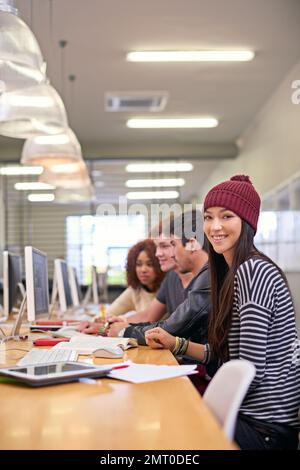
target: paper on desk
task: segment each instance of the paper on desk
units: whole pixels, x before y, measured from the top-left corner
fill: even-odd
[[[140,364],[130,363],[129,367],[124,368],[116,370],[113,370],[108,373],[107,377],[126,381],[133,383],[143,383],[152,381],[156,381],[176,377],[193,374],[197,373],[196,369],[197,365],[186,365],[174,366],[158,365]]]

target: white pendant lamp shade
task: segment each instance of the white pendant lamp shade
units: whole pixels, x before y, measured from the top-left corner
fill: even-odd
[[[47,79],[45,74],[46,68],[38,43],[28,26],[17,15],[17,9],[13,7],[13,2],[6,0],[0,0],[0,93],[31,86],[42,83],[45,83]]]
[[[55,202],[64,203],[74,203],[91,201],[95,196],[94,190],[93,186],[89,185],[88,187],[78,189],[75,191],[59,188],[61,189],[56,189],[55,194]]]
[[[6,93],[0,94],[0,135],[4,135],[9,137],[26,139],[35,136],[43,134],[55,134],[60,133],[68,126],[66,113],[64,105],[59,95],[53,87],[49,85],[38,85],[33,87],[21,89]]]
[[[22,152],[21,163],[25,165],[43,166],[44,168],[53,169],[54,174],[62,171],[64,166],[71,164],[78,164],[83,162],[82,158],[81,147],[74,133],[70,128],[66,128],[61,133],[54,135],[44,135],[36,136],[26,140],[24,144]],[[72,166],[66,168],[66,171],[72,172]]]
[[[88,171],[86,165],[83,160],[81,162],[68,164],[69,165],[63,165],[45,168],[43,173],[40,176],[38,181],[56,186],[56,188],[60,188],[72,190],[78,190],[76,189],[86,188],[91,185],[91,183]]]

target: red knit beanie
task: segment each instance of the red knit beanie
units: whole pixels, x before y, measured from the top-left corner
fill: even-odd
[[[229,180],[221,183],[213,187],[206,196],[204,202],[204,211],[211,207],[223,207],[232,211],[251,225],[256,232],[260,206],[260,198],[248,176],[242,175],[236,175]]]

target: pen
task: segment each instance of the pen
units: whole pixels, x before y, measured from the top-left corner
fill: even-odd
[[[112,370],[121,369],[129,367],[129,364],[123,364],[125,365],[121,365],[113,367]]]
[[[101,329],[100,328],[99,335],[105,332],[105,331],[109,325],[109,321],[107,321]]]
[[[101,304],[100,305],[101,318],[104,320],[105,318],[105,308],[103,303]]]

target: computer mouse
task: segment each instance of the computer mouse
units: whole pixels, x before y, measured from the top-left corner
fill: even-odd
[[[107,347],[103,348],[98,348],[92,352],[94,357],[105,358],[119,358],[123,357],[124,353],[124,350],[120,347]]]

